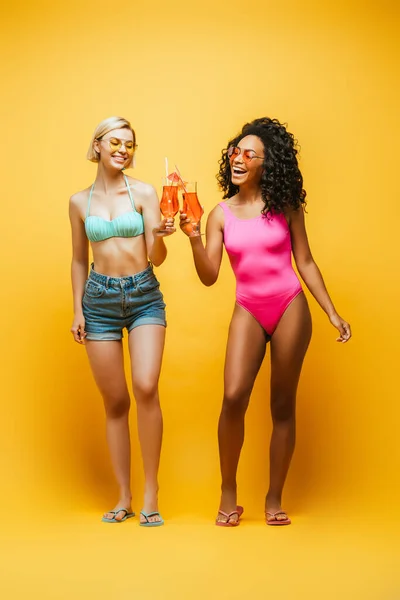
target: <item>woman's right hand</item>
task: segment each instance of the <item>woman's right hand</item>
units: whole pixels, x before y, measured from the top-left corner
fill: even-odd
[[[85,330],[85,319],[82,313],[75,315],[71,329],[71,333],[72,333],[75,341],[80,344],[85,344],[86,333]]]
[[[199,221],[196,225],[192,224],[191,219],[184,213],[180,210],[180,227],[183,232],[189,237],[198,237],[201,235],[200,230],[201,222]]]

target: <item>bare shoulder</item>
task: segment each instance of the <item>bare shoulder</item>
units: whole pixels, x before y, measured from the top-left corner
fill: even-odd
[[[152,185],[132,177],[126,175],[126,179],[132,192],[134,201],[136,208],[140,212],[150,207],[155,208],[158,204],[158,197],[155,189]]]
[[[218,204],[213,208],[209,214],[208,219],[208,223],[213,226],[216,226],[222,229],[224,224],[224,213],[222,207]]]
[[[126,178],[132,191],[133,191],[141,197],[146,198],[153,196],[156,192],[155,187],[150,184],[129,176],[126,176]]]
[[[72,209],[77,209],[80,211],[82,210],[84,206],[86,206],[88,199],[90,191],[90,187],[87,188],[76,193],[71,196],[69,201],[71,210]]]
[[[299,223],[304,223],[304,207],[301,205],[298,209],[293,208],[289,208],[285,209],[284,214],[289,226],[298,224]]]

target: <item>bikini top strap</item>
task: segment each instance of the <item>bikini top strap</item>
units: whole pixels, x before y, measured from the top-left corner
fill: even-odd
[[[134,212],[137,212],[135,206],[133,199],[131,189],[127,178],[124,173],[123,175],[127,189]]]
[[[90,208],[91,200],[95,184],[93,183],[90,190],[87,207],[86,218],[88,217],[90,212]]]

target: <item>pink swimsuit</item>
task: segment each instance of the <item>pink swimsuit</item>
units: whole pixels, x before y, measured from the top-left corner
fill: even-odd
[[[265,217],[261,214],[254,218],[246,220],[238,219],[223,201],[220,205],[225,214],[224,233],[224,242],[236,279],[236,299],[237,303],[251,313],[269,335],[273,334],[284,312],[297,295],[302,292],[302,287],[291,263],[292,248],[289,228],[284,214],[276,214]]]

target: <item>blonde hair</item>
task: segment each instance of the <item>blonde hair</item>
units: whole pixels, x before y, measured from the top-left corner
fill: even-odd
[[[92,137],[86,158],[92,162],[99,163],[100,155],[94,148],[94,142],[100,139],[112,130],[125,128],[130,130],[133,135],[133,140],[136,145],[136,137],[135,132],[129,121],[121,117],[114,116],[103,120],[97,126]],[[126,168],[134,166],[134,154],[129,164]]]

